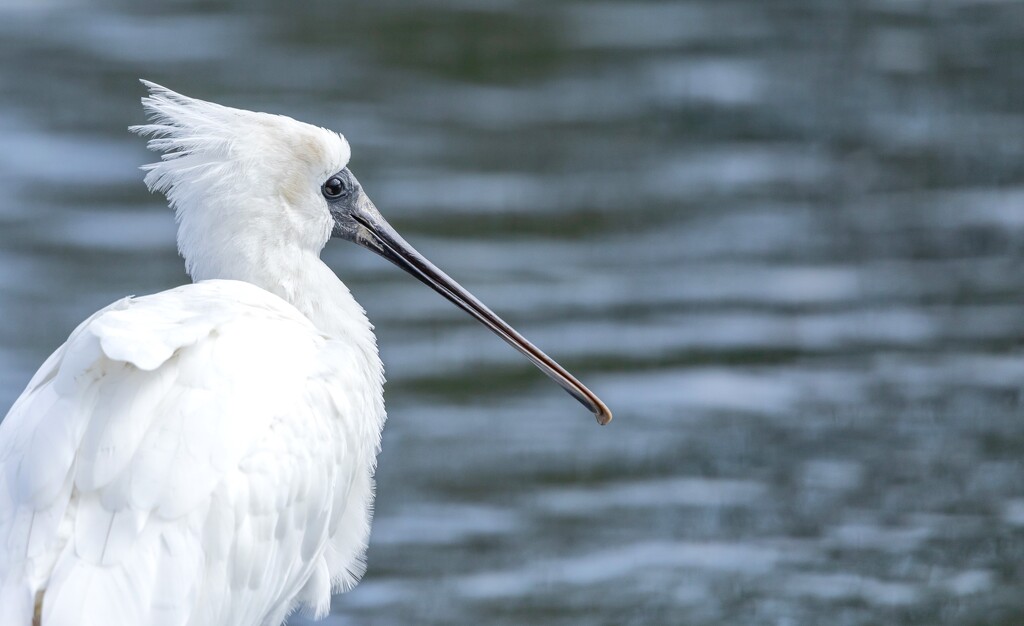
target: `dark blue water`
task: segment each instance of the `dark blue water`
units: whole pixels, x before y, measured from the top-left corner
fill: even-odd
[[[0,4],[0,414],[12,402],[44,357],[89,313],[120,296],[162,290],[187,280],[174,249],[173,221],[161,198],[147,195],[136,167],[152,158],[124,128],[141,120],[139,76],[223,104],[281,112],[345,132],[353,147],[352,167],[383,212],[418,248],[589,384],[617,413],[606,429],[501,342],[410,278],[355,247],[335,243],[325,254],[375,321],[388,372],[388,412],[368,575],[356,591],[336,598],[330,624],[1015,624],[1024,622],[1024,139],[1024,4],[959,0],[603,2],[398,2],[300,5],[252,2],[135,4],[22,1]]]

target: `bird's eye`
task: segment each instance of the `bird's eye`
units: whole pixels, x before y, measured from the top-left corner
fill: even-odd
[[[344,194],[347,190],[347,186],[344,180],[337,176],[331,176],[323,185],[322,190],[323,194],[326,198],[333,199],[337,198]]]

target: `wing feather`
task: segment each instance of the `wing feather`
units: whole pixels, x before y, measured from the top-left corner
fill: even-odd
[[[249,626],[281,619],[299,602],[319,616],[327,609],[331,585],[350,586],[361,574],[374,451],[355,445],[366,426],[351,418],[359,411],[375,412],[378,434],[384,411],[378,399],[350,379],[357,370],[352,354],[319,334],[301,314],[275,296],[244,283],[209,281],[146,297],[119,301],[86,320],[40,369],[0,427],[0,623],[28,626],[37,591],[44,591],[43,622],[46,626],[126,624],[179,626],[213,624]]]

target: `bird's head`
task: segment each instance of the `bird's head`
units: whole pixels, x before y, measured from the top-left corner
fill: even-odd
[[[318,254],[331,237],[346,239],[379,254],[423,282],[502,337],[595,414],[602,425],[612,418],[607,406],[572,375],[528,341],[473,296],[416,251],[383,218],[348,167],[351,151],[343,135],[284,116],[235,109],[185,96],[144,80],[151,94],[141,100],[151,123],[130,127],[133,132],[149,137],[148,148],[162,153],[160,162],[144,166],[148,188],[166,194],[178,220],[178,246],[192,279],[221,278],[247,280],[261,285],[260,272],[287,272],[289,259]]]
[[[178,246],[192,278],[249,278],[246,273],[275,258],[270,252],[318,254],[336,229],[326,195],[329,181],[344,177],[347,186],[355,183],[346,169],[351,152],[343,135],[284,116],[231,108],[181,95],[158,85],[143,80],[151,93],[141,101],[151,123],[130,127],[133,132],[149,137],[148,148],[161,154],[161,161],[144,166],[148,188],[166,194],[179,222]]]

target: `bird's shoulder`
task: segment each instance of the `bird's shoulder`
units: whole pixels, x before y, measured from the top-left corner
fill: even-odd
[[[100,340],[105,354],[111,358],[131,363],[141,369],[151,370],[166,360],[173,351],[233,324],[239,326],[258,326],[265,332],[271,326],[288,327],[293,331],[305,332],[311,337],[320,335],[310,321],[291,305],[276,295],[249,283],[231,280],[210,280],[187,285],[150,295],[122,299],[97,314],[86,323],[86,330]]]
[[[273,420],[296,413],[309,393],[346,375],[337,353],[305,317],[285,301],[253,285],[234,281],[206,281],[146,296],[123,298],[86,319],[40,368],[0,425],[0,467],[13,462],[18,494],[7,494],[20,503],[37,508],[46,505],[63,486],[65,472],[74,465],[76,487],[85,491],[115,488],[118,476],[150,458],[166,461],[161,450],[167,445],[181,446],[174,455],[199,458],[178,466],[208,473],[207,480],[180,481],[174,497],[165,496],[162,502],[151,501],[159,490],[133,490],[132,505],[143,511],[155,506],[170,515],[194,504],[191,494],[203,492],[199,484],[216,480],[226,459],[239,459],[259,439]],[[339,416],[338,402],[322,402],[312,408],[322,415]]]

